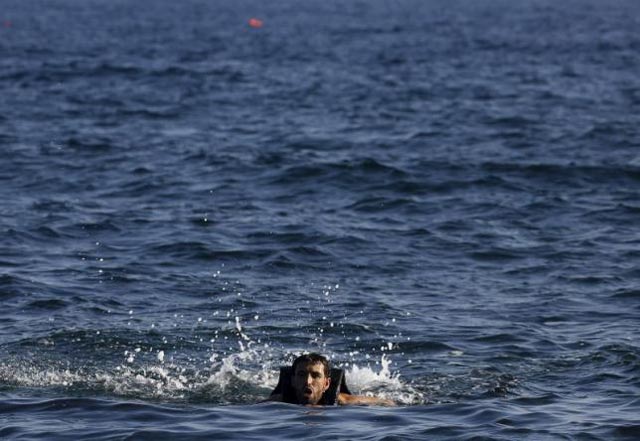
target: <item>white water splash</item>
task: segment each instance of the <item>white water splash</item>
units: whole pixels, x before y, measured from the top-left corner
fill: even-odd
[[[390,368],[392,362],[386,355],[382,355],[380,362],[381,367],[379,371],[374,370],[369,366],[360,367],[355,364],[351,364],[345,371],[345,376],[348,387],[352,393],[360,395],[376,396],[393,400],[401,404],[412,404],[425,401],[423,394],[403,382],[398,372],[392,372]]]

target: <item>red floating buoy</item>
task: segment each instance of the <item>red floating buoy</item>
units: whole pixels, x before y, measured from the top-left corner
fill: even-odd
[[[250,24],[248,25],[254,28],[261,28],[263,25],[263,21],[259,19],[255,18],[251,18],[248,23]]]

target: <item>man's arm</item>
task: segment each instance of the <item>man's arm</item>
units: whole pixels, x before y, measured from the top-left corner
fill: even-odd
[[[396,404],[393,400],[386,399],[375,397],[362,396],[340,393],[337,400],[339,405],[370,405],[391,406],[395,406]]]
[[[272,394],[265,400],[262,402],[283,402],[283,395],[281,394]]]

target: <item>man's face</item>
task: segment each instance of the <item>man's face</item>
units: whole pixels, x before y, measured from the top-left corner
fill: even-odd
[[[321,399],[324,392],[328,389],[330,382],[330,378],[325,376],[323,363],[298,364],[294,372],[291,382],[296,394],[297,399],[300,404],[309,404],[313,405],[318,403]]]

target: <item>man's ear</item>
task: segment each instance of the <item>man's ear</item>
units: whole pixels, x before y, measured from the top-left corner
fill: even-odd
[[[331,381],[331,377],[326,377],[325,387],[324,387],[323,391],[325,391],[329,388]]]

